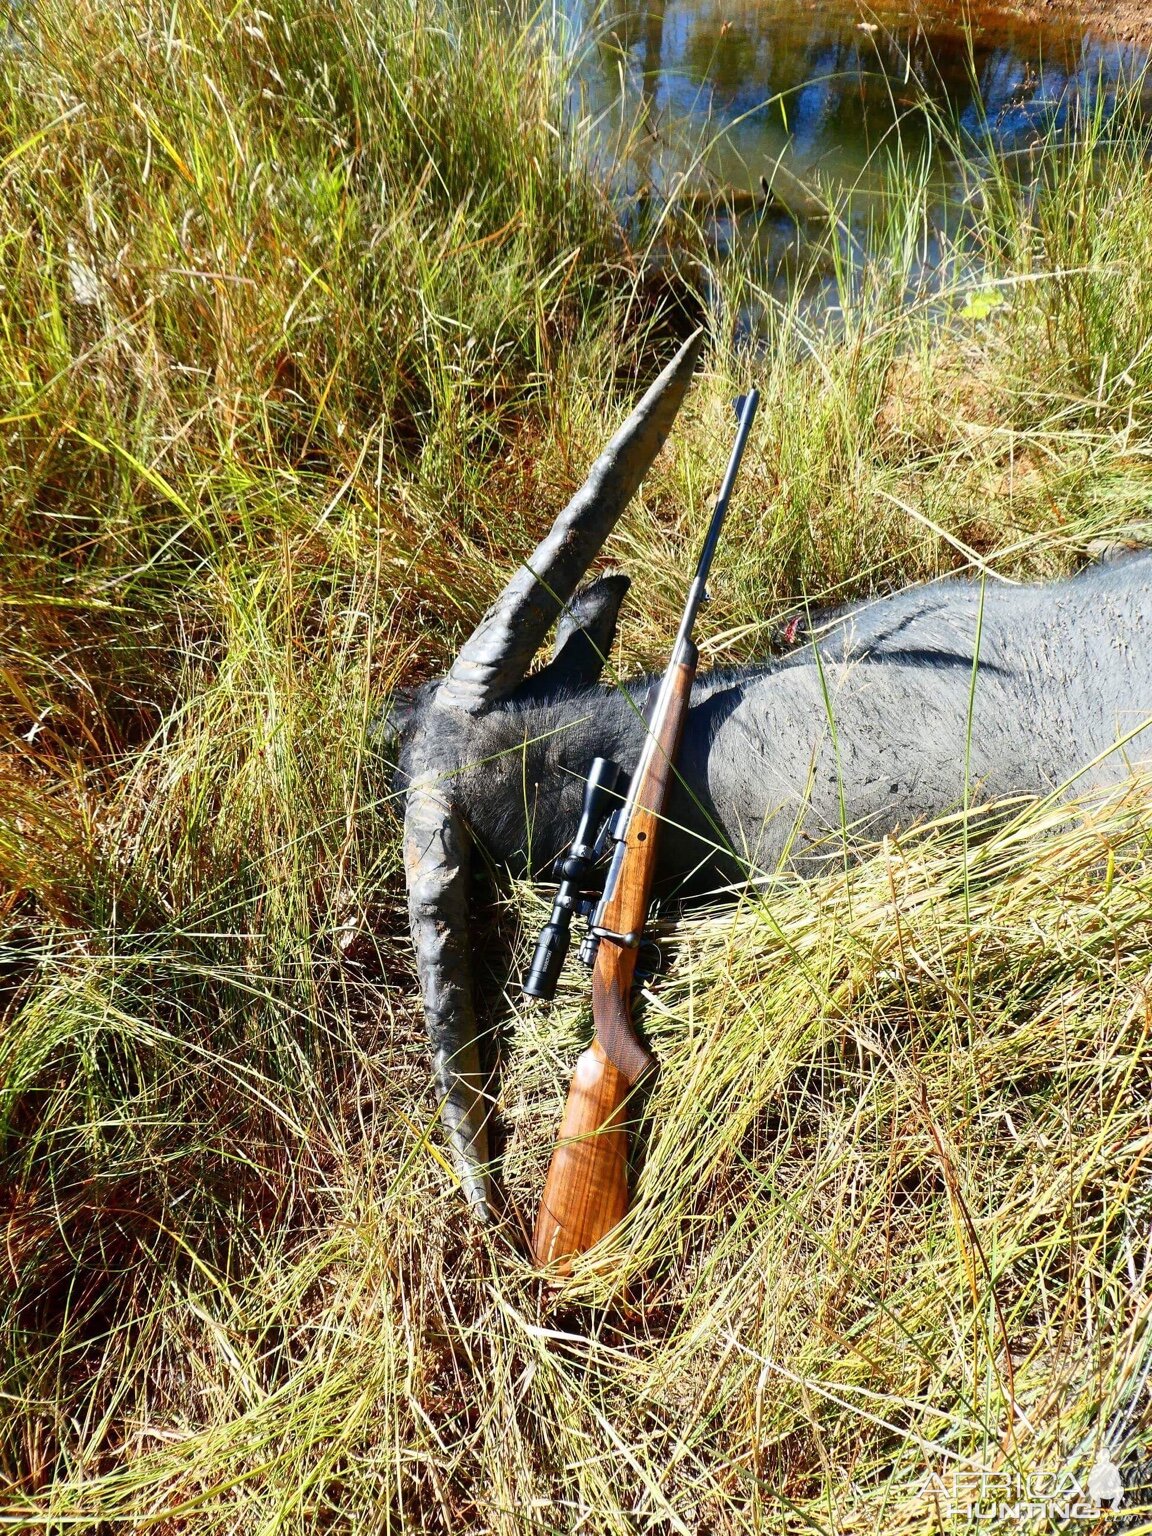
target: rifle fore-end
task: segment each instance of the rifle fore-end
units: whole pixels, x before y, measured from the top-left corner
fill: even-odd
[[[620,1222],[628,1208],[628,1135],[624,1106],[636,1082],[656,1064],[636,1036],[631,1013],[631,994],[638,948],[606,937],[601,940],[594,967],[592,989],[595,1038],[577,1064],[539,1210],[533,1245],[536,1261],[566,1275],[573,1257],[588,1250]],[[641,755],[631,813],[623,832],[624,852],[612,887],[599,914],[599,926],[610,933],[642,935],[647,917],[658,851],[659,828],[671,782],[697,664],[697,651],[689,640],[671,669],[666,706],[655,726],[652,749]]]

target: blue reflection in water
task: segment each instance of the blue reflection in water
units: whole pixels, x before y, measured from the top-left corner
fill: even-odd
[[[737,225],[746,233],[750,220],[783,287],[794,277],[802,249],[816,240],[827,248],[829,263],[860,260],[883,218],[886,185],[893,163],[921,168],[935,190],[941,222],[957,223],[953,201],[964,192],[938,127],[944,123],[964,141],[967,155],[993,149],[1020,156],[1093,113],[1111,113],[1123,87],[1137,78],[1148,56],[1138,49],[1085,37],[1079,30],[1031,24],[990,12],[981,13],[968,32],[954,22],[862,24],[855,12],[802,8],[802,0],[664,0],[618,8],[566,0],[568,21],[597,40],[582,52],[574,110],[595,115],[598,127],[588,153],[614,171],[625,218],[629,197],[672,198],[704,219],[714,248],[722,253]],[[846,221],[833,228],[826,209],[851,192]],[[923,264],[935,259],[931,233],[924,240]],[[727,211],[713,206],[717,194],[728,198]]]

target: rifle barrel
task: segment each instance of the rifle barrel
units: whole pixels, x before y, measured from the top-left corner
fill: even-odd
[[[740,397],[734,402],[739,418],[737,435],[689,591],[673,655],[684,640],[690,638],[700,607],[706,598],[706,582],[726,515],[731,494],[736,480],[747,441],[759,401],[759,392],[752,388],[747,395]]]
[[[637,791],[649,763],[657,752],[665,714],[675,690],[677,668],[691,646],[695,621],[706,594],[706,581],[727,511],[730,497],[740,466],[744,450],[759,401],[759,391],[752,389],[733,403],[740,417],[737,435],[689,592],[669,662],[648,717],[648,731],[629,789],[618,816],[620,827],[627,827],[635,810]],[[610,863],[603,895],[593,922],[594,933],[619,876],[626,845],[622,839],[617,844]],[[697,663],[692,652],[692,668]]]

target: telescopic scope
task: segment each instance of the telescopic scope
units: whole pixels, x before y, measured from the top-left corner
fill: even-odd
[[[522,990],[527,997],[549,999],[554,996],[559,975],[570,944],[570,929],[573,916],[587,908],[583,899],[595,863],[599,855],[599,836],[602,826],[613,809],[623,772],[618,764],[598,756],[592,764],[585,784],[581,816],[575,837],[568,853],[557,860],[554,869],[560,882],[549,919],[542,930]]]

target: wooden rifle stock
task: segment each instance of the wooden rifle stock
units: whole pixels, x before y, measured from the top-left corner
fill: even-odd
[[[657,856],[659,821],[665,803],[697,665],[696,647],[689,641],[682,643],[659,719],[653,720],[650,747],[642,755],[631,799],[633,806],[614,867],[615,879],[598,914],[598,927],[634,939],[631,943],[602,936],[593,973],[593,1016],[596,1036],[577,1064],[540,1205],[533,1244],[535,1259],[567,1274],[572,1256],[585,1252],[621,1220],[628,1207],[628,1134],[624,1109],[634,1086],[655,1063],[636,1037],[632,1023],[630,997],[639,942],[645,926]]]

